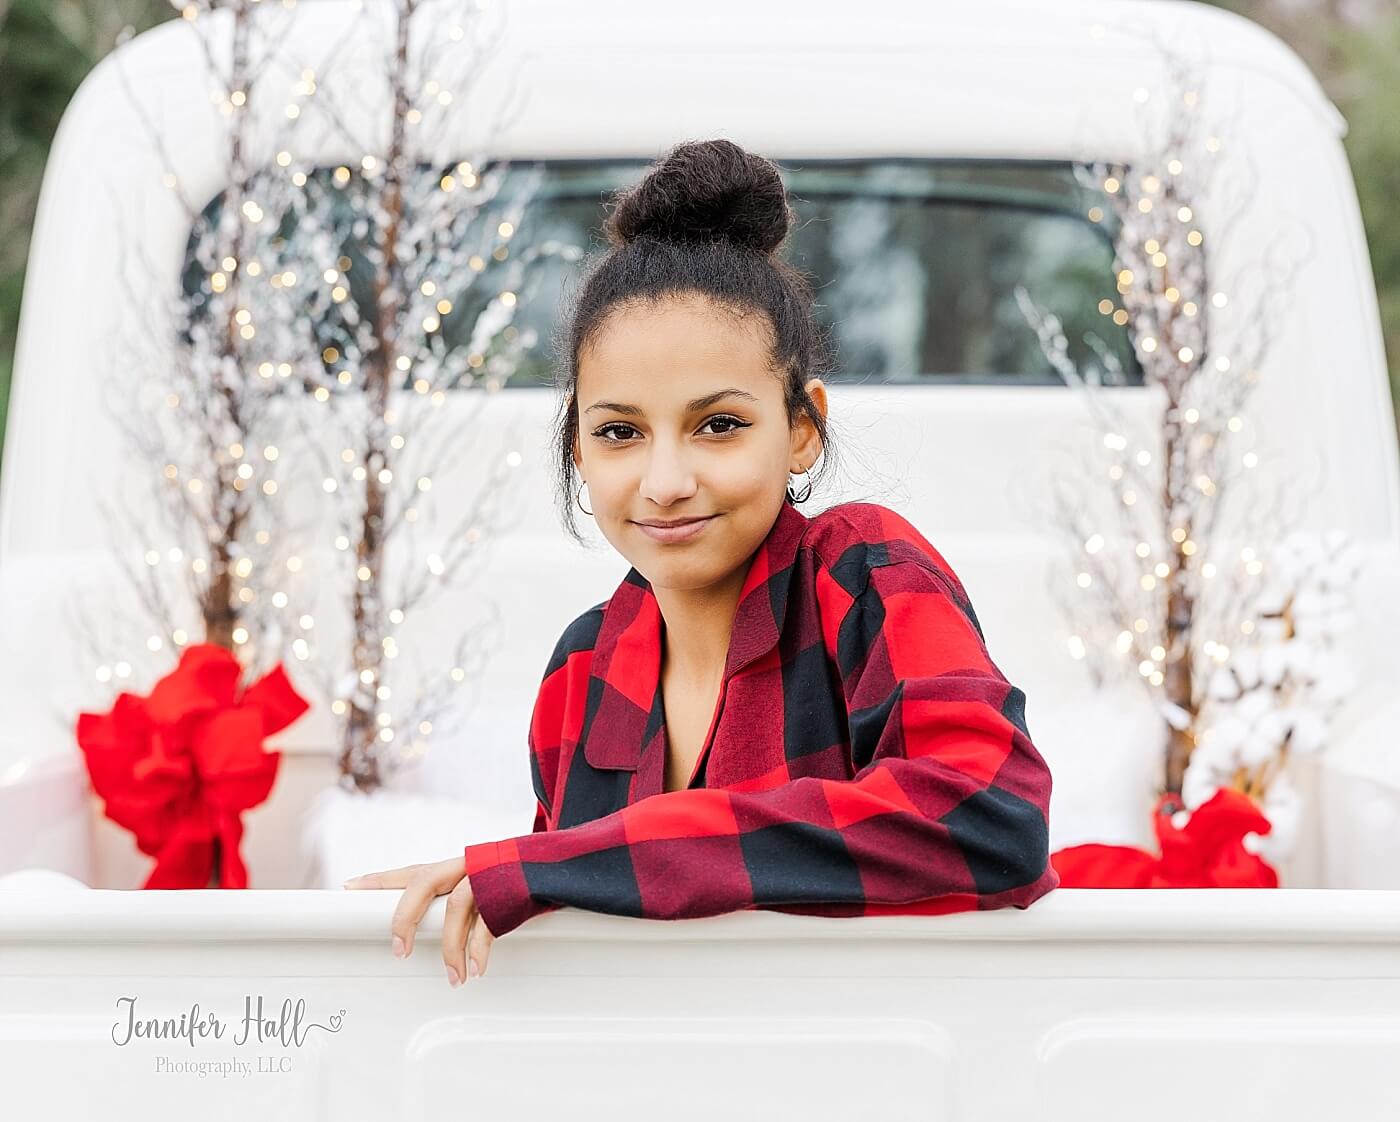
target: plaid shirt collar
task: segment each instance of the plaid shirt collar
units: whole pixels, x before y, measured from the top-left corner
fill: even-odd
[[[584,746],[586,761],[598,768],[637,770],[644,751],[658,732],[663,711],[660,686],[662,616],[649,582],[633,566],[608,602],[593,651],[588,698],[599,698]],[[773,525],[752,558],[739,599],[723,676],[724,681],[774,648],[782,631],[796,554],[810,519],[785,500]]]

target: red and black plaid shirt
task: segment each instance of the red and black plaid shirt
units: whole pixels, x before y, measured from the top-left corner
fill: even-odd
[[[751,562],[736,613],[715,717],[689,788],[665,792],[666,737],[660,676],[662,619],[649,583],[633,567],[610,599],[584,612],[566,628],[550,659],[533,711],[528,741],[537,808],[532,834],[465,847],[465,864],[482,918],[496,937],[557,906],[652,919],[695,918],[754,908],[818,915],[929,914],[1028,905],[1059,885],[1047,848],[1051,773],[1028,735],[1024,695],[993,665],[970,600],[946,561],[906,519],[877,503],[845,503],[809,518],[787,502]]]

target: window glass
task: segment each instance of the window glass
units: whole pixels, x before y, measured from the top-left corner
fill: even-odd
[[[829,383],[1064,385],[1046,357],[1015,293],[1023,286],[1031,301],[1061,319],[1069,356],[1082,366],[1106,364],[1123,384],[1143,383],[1126,326],[1113,320],[1117,297],[1113,265],[1114,213],[1102,194],[1080,182],[1067,162],[894,159],[778,160],[799,221],[780,253],[813,279],[820,322],[832,329],[837,369],[819,373]],[[565,284],[604,243],[601,231],[608,194],[637,181],[650,166],[646,160],[522,160],[481,170],[482,181],[494,175],[497,188],[471,229],[482,240],[472,268],[462,267],[434,298],[447,301],[433,346],[458,355],[477,344],[472,331],[488,301],[519,277],[518,263],[529,254],[529,282],[511,323],[520,336],[511,352],[507,387],[551,384],[554,337]],[[334,168],[313,171],[306,187],[344,210],[338,237],[351,300],[363,315],[372,307],[372,268],[365,251],[366,222],[354,222],[363,182],[358,176],[336,183]],[[492,254],[494,230],[525,199],[504,258]],[[185,292],[197,300],[202,278],[192,234]],[[477,384],[478,359],[449,388]],[[338,327],[312,316],[314,330],[325,332],[327,346]],[[285,217],[280,234],[296,237],[293,216]],[[205,212],[212,219],[222,200],[216,197]],[[422,168],[418,174],[437,178],[441,170]],[[1096,205],[1102,217],[1097,223],[1088,216]]]

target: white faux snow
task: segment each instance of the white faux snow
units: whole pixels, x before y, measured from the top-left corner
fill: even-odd
[[[486,811],[467,798],[430,796],[382,788],[367,795],[332,786],[319,794],[308,809],[303,822],[301,838],[303,852],[309,862],[308,887],[338,890],[349,877],[421,863],[431,863],[462,856],[465,845],[529,833],[533,818],[522,816],[518,807],[513,812]]]
[[[0,876],[0,893],[12,892],[33,895],[90,888],[84,881],[50,869],[34,868],[26,868]]]

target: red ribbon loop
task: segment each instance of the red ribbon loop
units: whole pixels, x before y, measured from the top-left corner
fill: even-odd
[[[275,782],[281,755],[264,749],[264,738],[288,726],[310,706],[294,689],[281,664],[244,690],[238,688],[243,669],[231,652],[207,642],[184,649],[176,669],[156,683],[147,697],[122,692],[108,713],[80,713],[75,729],[95,792],[104,800],[107,817],[134,833],[138,849],[157,860],[143,888],[206,888],[212,876],[216,840],[219,854],[218,884],[222,888],[247,888],[249,879],[239,851],[243,830],[241,813],[265,801]]]

